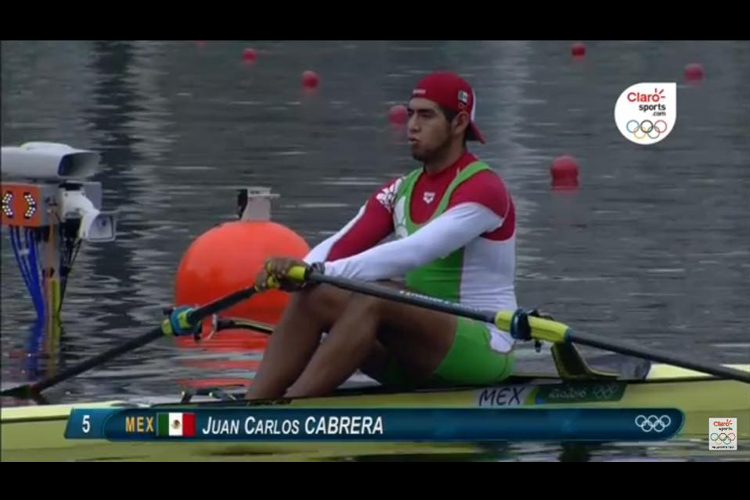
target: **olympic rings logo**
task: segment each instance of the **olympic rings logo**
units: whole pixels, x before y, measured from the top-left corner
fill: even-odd
[[[731,443],[736,440],[736,436],[734,432],[727,433],[721,432],[723,433],[714,433],[716,432],[710,434],[710,440],[716,442],[720,442],[726,445]]]
[[[671,423],[671,418],[667,415],[663,415],[659,416],[655,415],[651,415],[647,416],[643,415],[638,415],[634,421],[636,426],[638,426],[643,432],[648,433],[653,431],[657,433],[661,433],[669,427]]]
[[[602,386],[595,386],[593,393],[594,397],[598,400],[610,400],[616,393],[618,389],[618,386],[614,384],[609,384]]]
[[[627,131],[632,134],[635,138],[640,140],[648,138],[653,139],[657,139],[662,134],[666,132],[668,127],[666,122],[663,120],[658,120],[655,122],[645,119],[640,122],[636,120],[631,120],[627,122],[626,127]]]

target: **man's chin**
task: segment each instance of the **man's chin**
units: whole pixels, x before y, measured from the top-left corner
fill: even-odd
[[[413,148],[412,149],[411,154],[413,158],[414,159],[421,162],[425,160],[426,156],[423,152],[417,149]]]

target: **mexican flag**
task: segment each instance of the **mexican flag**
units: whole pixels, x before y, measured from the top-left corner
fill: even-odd
[[[196,437],[196,417],[194,413],[158,413],[157,418],[157,426],[156,435],[159,437]]]

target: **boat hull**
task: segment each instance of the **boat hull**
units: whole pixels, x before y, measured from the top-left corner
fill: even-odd
[[[676,408],[683,412],[686,420],[676,439],[694,439],[708,441],[708,419],[712,417],[736,417],[738,421],[738,439],[750,439],[750,385],[739,382],[711,379],[656,379],[648,381],[632,382],[612,381],[590,382],[521,381],[496,387],[423,391],[404,393],[387,393],[375,391],[351,391],[342,396],[268,402],[269,405],[296,408],[467,408],[481,410],[485,408],[574,409],[603,408],[625,409]],[[419,453],[467,453],[477,449],[472,443],[446,445],[425,443],[329,443],[289,442],[269,443],[168,443],[160,442],[114,443],[103,440],[66,440],[64,434],[70,412],[74,408],[105,408],[134,407],[133,403],[112,401],[103,403],[10,408],[2,408],[2,460],[207,460],[298,459],[302,454],[311,459],[358,454]],[[159,409],[209,406],[215,408],[239,403],[196,402],[186,404],[166,403],[154,405]]]

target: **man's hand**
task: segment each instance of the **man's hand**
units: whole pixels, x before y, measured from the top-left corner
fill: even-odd
[[[305,277],[309,274],[310,270],[314,268],[317,272],[322,272],[323,266],[319,264],[310,265],[301,260],[282,257],[274,257],[267,260],[263,269],[258,274],[256,278],[256,286],[260,289],[280,288],[285,291],[296,291],[301,289],[307,285],[306,281],[290,278],[289,273],[292,268],[301,267],[305,269]]]

